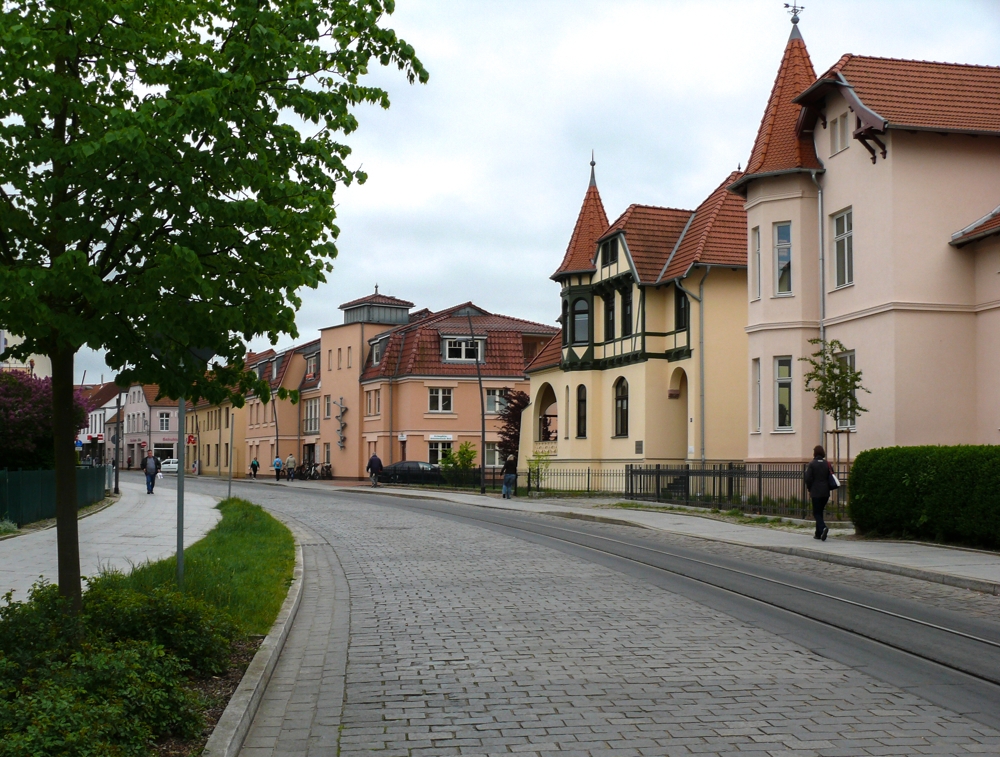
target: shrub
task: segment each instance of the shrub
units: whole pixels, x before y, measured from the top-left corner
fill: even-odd
[[[213,675],[224,671],[228,665],[230,643],[236,631],[230,619],[202,600],[158,586],[147,593],[125,587],[125,577],[119,573],[107,573],[91,582],[83,600],[83,617],[88,629],[110,642],[140,640],[162,646],[166,651],[185,661],[197,675]]]
[[[852,469],[849,488],[851,517],[860,533],[874,535],[911,537],[995,548],[1000,547],[1000,446],[941,446],[897,447],[868,450],[859,455]]]

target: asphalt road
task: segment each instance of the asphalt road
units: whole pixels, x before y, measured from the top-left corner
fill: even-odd
[[[723,659],[737,629],[747,634],[747,657],[792,679],[825,680],[824,659],[840,677],[819,699],[837,698],[845,680],[883,682],[910,704],[895,720],[926,716],[937,724],[929,730],[941,733],[940,717],[924,714],[924,704],[934,705],[967,721],[1000,730],[1000,622],[988,612],[962,612],[966,591],[939,586],[937,598],[915,597],[912,579],[851,569],[826,577],[802,558],[776,560],[689,539],[673,539],[641,529],[493,510],[358,491],[334,493],[234,482],[233,493],[257,502],[314,536],[316,546],[326,548],[326,563],[314,563],[313,572],[346,571],[339,583],[351,589],[351,631],[340,641],[367,639],[368,629],[355,626],[368,613],[387,616],[400,609],[395,598],[399,577],[414,567],[430,598],[448,571],[478,572],[505,590],[503,596],[522,595],[526,604],[544,599],[552,614],[536,630],[540,650],[559,645],[544,628],[567,626],[560,602],[570,606],[581,597],[533,597],[538,577],[572,570],[568,565],[590,564],[600,569],[592,586],[582,581],[579,590],[609,611],[604,622],[621,634],[615,615],[629,616],[638,607],[635,625],[681,624],[680,632],[698,640],[705,676],[718,676],[734,663]],[[986,736],[977,748],[948,749],[888,744],[881,753],[956,753],[1000,751]],[[352,688],[352,668],[342,659],[345,724],[350,726],[351,696],[366,690],[364,681]],[[363,740],[372,735],[361,728],[347,743],[417,755],[421,749],[382,740],[375,746]],[[867,753],[867,745],[847,746],[828,740],[830,749],[792,750],[796,754]],[[441,607],[462,606],[469,596],[450,596],[448,600],[428,598],[426,612],[441,612]],[[224,496],[225,483],[187,480],[190,490]],[[818,706],[803,692],[801,701],[789,698],[790,713]],[[427,570],[428,556],[444,541],[440,570]],[[785,640],[788,655],[769,658],[775,639]],[[382,587],[371,604],[357,604],[374,583]],[[244,753],[279,754],[282,749],[261,744]],[[506,549],[514,549],[506,564],[494,559]],[[571,577],[551,591],[571,591]],[[410,575],[406,595],[421,588]],[[872,704],[870,712],[885,711],[890,705]],[[381,550],[371,552],[368,545],[382,540]],[[288,675],[283,684],[292,687],[297,675]],[[443,747],[444,742],[431,741],[427,748]],[[494,744],[498,753],[511,744]],[[598,748],[576,751],[597,755]],[[535,561],[547,563],[540,573]],[[613,574],[629,578],[623,584]]]

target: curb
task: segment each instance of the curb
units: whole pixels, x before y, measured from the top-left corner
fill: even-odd
[[[1000,595],[1000,585],[988,581],[951,575],[922,569],[896,565],[873,559],[839,555],[806,548],[751,544],[725,539],[692,534],[680,534],[688,537],[795,556],[857,568],[903,576],[993,595]],[[566,518],[620,525],[625,525],[672,533],[652,526],[594,515],[569,512],[546,512],[542,514]]]
[[[295,563],[292,582],[285,600],[272,627],[260,646],[201,753],[203,757],[236,757],[242,747],[258,709],[298,610],[303,592],[304,563],[301,543],[296,538]]]

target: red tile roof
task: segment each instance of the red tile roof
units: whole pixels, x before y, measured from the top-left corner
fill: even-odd
[[[803,39],[795,25],[787,43],[744,175],[733,187],[733,191],[738,190],[756,175],[789,172],[806,169],[823,169],[817,157],[812,138],[810,134],[796,135],[796,124],[802,108],[792,100],[815,81],[815,73]]]
[[[544,346],[529,364],[524,369],[525,373],[535,372],[559,366],[562,359],[562,352],[561,333],[556,333]]]
[[[593,259],[597,239],[602,236],[609,223],[596,185],[596,181],[592,169],[590,184],[584,198],[568,247],[561,264],[551,278],[557,280],[565,275],[576,272],[589,272],[595,270]]]
[[[149,407],[177,407],[178,401],[166,397],[156,399],[160,390],[158,385],[154,384],[146,384],[141,386],[147,403]]]
[[[524,355],[524,336],[559,333],[557,329],[541,324],[486,312],[469,302],[427,316],[416,323],[401,325],[382,335],[386,342],[379,365],[371,364],[370,355],[366,356],[366,364],[361,381],[411,375],[450,376],[477,376],[475,363],[449,362],[442,358],[441,338],[449,336],[462,336],[468,333],[468,316],[458,314],[470,307],[476,314],[472,315],[473,333],[487,336],[485,360],[480,366],[483,375],[516,378],[523,377],[526,362]]]
[[[664,266],[659,281],[666,281],[685,276],[694,264],[742,267],[747,266],[747,219],[742,199],[726,189],[741,177],[740,172],[732,172],[709,196],[697,209],[680,242]]]
[[[414,303],[376,292],[366,296],[340,305],[338,308],[342,310],[363,305],[373,305],[403,307],[408,309],[413,307]]]
[[[99,408],[115,398],[117,394],[126,391],[117,386],[114,382],[100,384],[95,386],[85,392],[89,403],[93,409]]]
[[[601,236],[601,240],[619,232],[624,233],[627,247],[639,278],[639,283],[656,283],[664,266],[692,215],[692,211],[670,208],[633,204]],[[596,260],[596,247],[592,254]]]
[[[957,248],[986,237],[1000,234],[1000,206],[997,206],[993,211],[975,222],[955,233],[951,237],[950,244]]]
[[[818,79],[817,83],[836,80],[838,72],[846,79],[862,102],[888,122],[889,128],[986,133],[1000,133],[1000,67],[883,58],[846,54]]]

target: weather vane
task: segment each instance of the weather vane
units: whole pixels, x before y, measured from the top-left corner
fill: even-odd
[[[794,24],[797,24],[799,20],[799,13],[804,10],[805,10],[805,6],[799,6],[794,2],[791,4],[785,2],[784,6],[792,16],[791,22]]]

